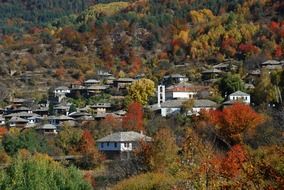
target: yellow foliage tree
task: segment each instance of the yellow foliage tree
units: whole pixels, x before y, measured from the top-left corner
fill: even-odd
[[[155,92],[155,85],[153,81],[149,79],[141,79],[131,83],[133,84],[129,86],[128,90],[128,94],[129,98],[133,101],[138,102],[143,105],[146,105],[148,101],[149,97],[153,96]]]

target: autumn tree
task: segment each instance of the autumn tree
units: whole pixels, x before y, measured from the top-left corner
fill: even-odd
[[[187,114],[190,110],[191,112],[194,105],[194,99],[190,99],[182,103],[182,107],[181,108],[182,112]]]
[[[153,96],[155,92],[155,85],[153,81],[149,79],[141,79],[134,82],[129,86],[128,91],[129,96],[132,101],[138,102],[143,105],[146,105],[148,101],[149,97]]]
[[[99,165],[103,159],[103,157],[99,152],[97,149],[96,144],[89,130],[84,130],[81,138],[79,144],[79,152],[81,153],[82,157],[79,161],[79,165],[83,168],[87,169],[88,168],[93,168]]]
[[[208,118],[210,123],[214,125],[214,129],[218,137],[225,143],[229,146],[233,145],[237,143],[243,143],[243,137],[244,133],[249,131],[255,129],[257,125],[261,124],[264,120],[264,116],[256,112],[248,105],[240,103],[236,103],[229,107],[223,109],[222,111],[218,110],[212,110],[208,112]]]
[[[63,125],[59,134],[57,137],[56,142],[59,147],[63,149],[66,154],[71,153],[71,154],[75,152],[82,136],[82,130],[77,128],[72,127],[66,124],[64,125]]]
[[[272,73],[270,74],[267,70],[263,70],[260,78],[257,82],[256,86],[253,92],[253,94],[254,100],[257,105],[271,103],[280,103],[281,101],[281,95],[279,87],[281,84],[279,83],[282,83],[280,79],[276,79],[282,74],[280,73]]]
[[[108,129],[112,131],[119,131],[122,127],[122,123],[120,118],[117,118],[110,114],[108,115],[99,123],[100,127]]]
[[[137,131],[139,132],[144,130],[143,121],[143,108],[141,104],[137,102],[132,102],[128,107],[128,111],[126,115],[124,117],[122,123],[122,127],[127,130],[132,130]]]
[[[176,144],[175,136],[169,128],[160,128],[157,132],[153,138],[152,151],[152,153],[149,158],[150,162],[149,161],[152,170],[161,172],[174,170],[178,161],[178,155],[177,157],[178,148]]]
[[[241,171],[243,166],[242,165],[244,162],[248,160],[248,156],[245,149],[240,145],[234,145],[227,153],[226,157],[224,158],[223,159],[221,163],[221,173],[226,176],[229,177],[235,177],[239,175]]]

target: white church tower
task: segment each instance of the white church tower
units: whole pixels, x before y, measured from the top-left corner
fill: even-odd
[[[165,102],[165,86],[163,85],[158,85],[158,89],[157,94],[158,100],[157,104],[158,102],[158,107],[161,107],[161,103]]]

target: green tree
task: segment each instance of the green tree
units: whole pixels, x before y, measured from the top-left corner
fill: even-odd
[[[129,85],[128,91],[128,95],[132,101],[138,102],[143,105],[146,105],[148,101],[149,97],[153,96],[155,92],[155,85],[153,81],[149,79],[142,79],[135,81],[130,87]]]
[[[75,151],[76,151],[78,145],[82,136],[82,130],[77,128],[72,127],[68,125],[64,125],[61,130],[58,136],[57,141],[58,146],[62,148],[65,152],[66,153],[71,153]]]
[[[219,81],[218,87],[219,85],[219,89],[223,97],[224,96],[228,95],[238,90],[243,91],[244,89],[244,83],[238,74],[232,74],[230,73],[226,75]]]
[[[29,151],[22,150],[13,160],[11,165],[6,169],[1,172],[0,179],[0,190],[10,190],[14,189],[21,190],[50,190],[48,189],[57,190],[67,189],[72,190],[92,190],[91,185],[84,181],[83,176],[78,170],[73,167],[65,168],[59,163],[54,161],[46,155],[41,154],[37,153],[33,155],[28,152]]]
[[[33,129],[30,129],[21,133],[8,133],[8,134],[4,136],[2,143],[4,148],[6,152],[12,155],[13,155],[18,152],[19,149],[26,149],[32,152],[46,152],[47,148],[47,145],[46,140]]]
[[[277,85],[279,79],[277,79],[276,75],[272,74],[271,76],[267,70],[263,70],[261,76],[259,80],[258,80],[253,93],[253,97],[254,101],[257,105],[269,103],[273,102],[275,103],[279,103],[281,100],[281,94],[278,86]]]

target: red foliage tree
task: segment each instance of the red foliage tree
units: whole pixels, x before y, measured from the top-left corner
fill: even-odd
[[[237,44],[235,39],[233,38],[228,38],[223,40],[221,45],[222,51],[230,56],[234,56],[236,54],[236,50]]]
[[[56,69],[55,74],[56,77],[61,78],[64,76],[65,72],[65,71],[64,67],[61,66],[60,68]]]
[[[273,21],[272,21],[269,26],[269,29],[273,32],[277,31],[279,29],[280,23]]]
[[[144,130],[143,123],[143,108],[141,104],[137,102],[132,102],[134,103],[129,104],[128,108],[128,112],[124,118],[123,119],[123,128],[129,130],[139,131],[143,131]]]
[[[256,112],[248,105],[246,105],[241,103],[237,103],[235,104],[222,110],[223,111],[215,110],[209,111],[207,116],[209,120],[209,122],[215,126],[216,133],[226,141],[226,142],[235,144],[236,143],[240,143],[242,140],[242,136],[244,132],[254,129],[255,127],[264,121],[264,117]]]
[[[259,50],[255,45],[248,43],[246,44],[240,44],[239,46],[239,50],[243,53],[251,55],[252,54],[256,54],[260,51]]]
[[[283,53],[281,46],[277,45],[275,49],[274,53],[276,57],[282,57]]]
[[[95,142],[90,131],[86,130],[84,130],[84,131],[81,138],[79,146],[79,152],[81,153],[82,157],[79,161],[79,163],[81,166],[82,167],[88,169],[86,168],[91,168],[95,167],[100,164],[103,159],[104,159],[103,157],[97,149],[96,146]]]
[[[230,177],[234,177],[238,176],[241,170],[242,166],[242,165],[247,159],[247,153],[244,148],[240,145],[235,145],[227,152],[227,156],[225,157],[221,163],[221,173],[222,173],[226,176]]]

